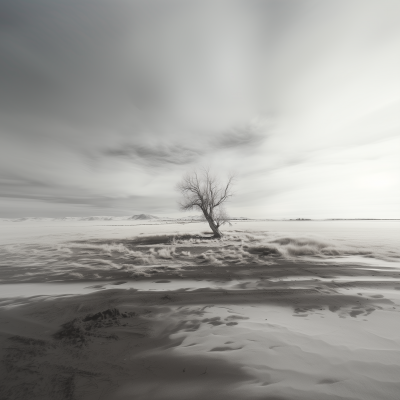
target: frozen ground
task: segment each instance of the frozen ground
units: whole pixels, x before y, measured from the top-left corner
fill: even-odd
[[[397,399],[400,392],[400,315],[400,221],[269,221],[235,222],[226,229],[223,241],[210,240],[205,224],[198,222],[102,220],[72,221],[31,220],[16,222],[2,220],[0,235],[1,372],[0,398],[15,399],[236,399],[364,399]],[[93,318],[89,315],[112,309],[119,310]]]
[[[273,221],[235,222],[224,230],[226,234],[222,242],[209,239],[203,232],[207,231],[207,224],[162,221],[133,223],[129,221],[74,221],[31,220],[20,222],[2,222],[0,233],[0,282],[30,282],[110,279],[148,277],[158,268],[168,269],[170,274],[178,274],[181,269],[189,265],[205,264],[222,267],[234,264],[262,264],[266,266],[279,260],[288,260],[336,263],[359,263],[397,269],[400,265],[400,221],[315,221],[311,222]]]

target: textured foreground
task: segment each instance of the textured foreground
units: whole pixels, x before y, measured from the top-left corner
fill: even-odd
[[[13,285],[6,282],[16,282],[15,270],[2,268],[3,278],[0,315],[0,346],[1,350],[0,399],[156,399],[160,400],[185,399],[351,399],[398,400],[400,368],[400,271],[394,262],[374,260],[373,264],[365,262],[335,261],[334,254],[324,259],[289,258],[282,248],[289,246],[287,239],[273,236],[275,247],[265,242],[265,233],[234,232],[222,243],[199,238],[187,232],[186,237],[157,236],[119,240],[92,239],[76,244],[63,244],[61,251],[74,258],[75,278],[65,270],[61,276],[56,265],[67,266],[67,260],[53,261],[58,280],[50,273],[49,248],[42,252],[36,244],[36,264],[20,266],[20,283]],[[314,251],[323,241],[292,239],[291,251]],[[61,280],[64,286],[57,286],[62,293],[75,295],[37,296],[53,289]],[[108,261],[109,268],[96,268],[95,259]],[[123,268],[114,266],[128,263],[132,266]],[[96,284],[91,278],[98,273]],[[10,261],[18,256],[11,254]]]

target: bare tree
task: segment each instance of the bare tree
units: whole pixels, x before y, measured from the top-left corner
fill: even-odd
[[[186,211],[198,208],[200,209],[214,234],[214,238],[221,238],[222,235],[219,229],[223,224],[230,221],[224,209],[224,204],[233,194],[231,190],[233,180],[233,176],[228,177],[227,182],[222,184],[216,176],[210,173],[209,169],[203,169],[199,171],[196,170],[184,176],[182,180],[177,187],[183,198],[179,204],[181,209]]]

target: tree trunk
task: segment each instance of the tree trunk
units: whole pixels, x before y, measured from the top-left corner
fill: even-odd
[[[206,220],[207,220],[211,229],[214,234],[214,238],[221,238],[222,236],[221,231],[220,233],[219,228],[215,223],[213,219],[207,212],[207,211],[202,210]]]

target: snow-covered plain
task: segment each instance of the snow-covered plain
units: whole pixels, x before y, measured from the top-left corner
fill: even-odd
[[[222,241],[211,240],[203,233],[209,231],[205,222],[150,219],[142,221],[123,220],[101,221],[88,219],[44,220],[31,219],[19,222],[1,220],[0,241],[0,280],[20,282],[41,279],[98,279],[106,271],[111,279],[114,272],[124,269],[132,270],[132,275],[145,275],[148,268],[166,264],[177,270],[192,261],[193,257],[190,248],[207,248],[198,255],[209,263],[218,266],[234,262],[269,264],[277,258],[289,260],[361,263],[395,268],[400,267],[400,221],[235,221],[224,229],[225,235]]]
[[[400,392],[400,316],[400,221],[235,221],[224,229],[224,238],[219,241],[209,237],[206,223],[192,219],[178,221],[171,219],[99,219],[87,219],[0,221],[0,310],[3,383],[0,387],[9,399],[23,398],[29,393],[30,398],[51,399],[57,391],[59,398],[94,399],[240,399],[319,400],[344,399],[397,400]],[[87,327],[88,314],[114,308],[131,313],[129,318],[108,320],[107,325]],[[69,336],[53,335],[66,327]],[[35,373],[45,377],[40,383],[33,379]]]

